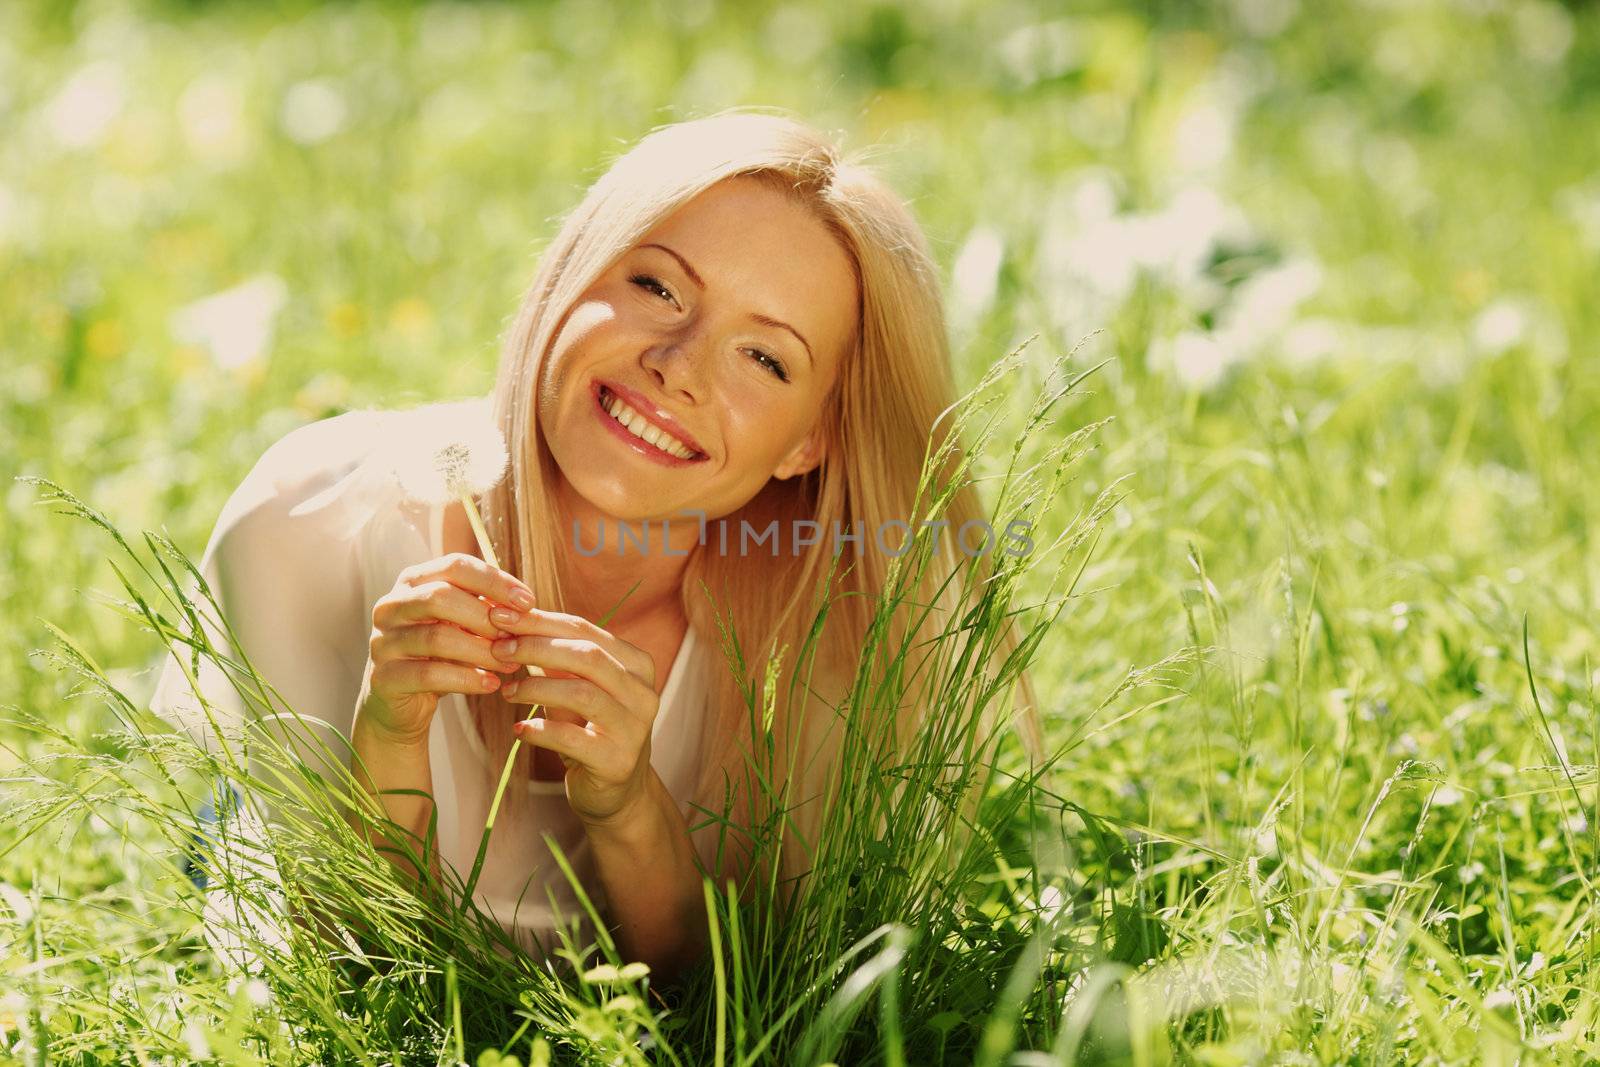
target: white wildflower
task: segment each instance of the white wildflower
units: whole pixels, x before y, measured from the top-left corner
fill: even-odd
[[[259,359],[270,344],[278,315],[288,300],[287,284],[275,274],[259,274],[240,284],[187,305],[173,314],[168,325],[179,341],[203,346],[219,366],[232,369]]]
[[[956,258],[952,270],[954,291],[952,305],[953,316],[964,323],[969,323],[982,315],[992,304],[997,291],[999,273],[1003,262],[1004,242],[998,230],[991,226],[976,227],[968,236]]]
[[[1048,885],[1040,892],[1039,903],[1042,918],[1046,921],[1053,921],[1068,903],[1066,896],[1058,886]]]
[[[212,1057],[212,1051],[204,1029],[200,1025],[197,1020],[191,1018],[184,1025],[183,1034],[191,1059],[195,1062],[205,1061]]]
[[[1244,95],[1237,80],[1230,78],[1215,78],[1192,93],[1174,127],[1173,134],[1172,160],[1180,173],[1213,173],[1232,155]]]
[[[1158,340],[1149,350],[1147,361],[1152,369],[1171,374],[1186,387],[1201,391],[1209,390],[1220,382],[1227,367],[1234,361],[1233,356],[1216,334],[1186,329],[1175,337]]]
[[[1432,807],[1449,807],[1458,804],[1463,798],[1463,794],[1458,790],[1450,786],[1446,785],[1439,787],[1432,795]]]
[[[298,144],[311,145],[327,140],[342,129],[346,121],[347,107],[344,98],[331,82],[325,79],[310,79],[291,86],[284,98],[280,118],[285,133]]]
[[[1492,1010],[1514,1004],[1515,998],[1513,992],[1506,988],[1502,987],[1494,990],[1485,996],[1483,1004],[1485,1010]]]
[[[12,918],[17,928],[25,927],[33,920],[34,910],[28,898],[19,890],[8,883],[0,882],[0,899],[12,914]]]
[[[227,164],[239,161],[246,153],[247,139],[243,97],[239,87],[234,81],[213,71],[203,73],[191,81],[180,96],[177,107],[179,122],[186,144],[195,156],[214,163]]]
[[[1527,333],[1529,324],[1528,312],[1524,303],[1511,298],[1501,298],[1492,302],[1480,312],[1473,322],[1472,331],[1473,342],[1478,349],[1487,354],[1498,354],[1518,344]]]
[[[111,124],[123,110],[126,95],[122,73],[116,65],[106,60],[95,60],[73,74],[44,110],[43,118],[51,134],[58,143],[67,148],[85,148],[94,146],[102,140]]]

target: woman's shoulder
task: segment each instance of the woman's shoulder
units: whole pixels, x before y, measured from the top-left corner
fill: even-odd
[[[342,456],[358,454],[363,451],[375,430],[392,417],[393,412],[379,408],[358,408],[304,423],[285,432],[266,451],[267,455],[308,459],[320,457],[333,462]]]
[[[377,444],[381,432],[392,413],[378,409],[357,409],[300,425],[283,434],[265,450],[251,476],[274,488],[286,488],[334,474],[367,458]]]
[[[230,502],[230,509],[255,510],[265,506],[289,519],[327,524],[338,535],[351,535],[377,515],[384,514],[404,501],[392,460],[402,448],[465,414],[490,413],[486,397],[464,400],[433,402],[405,408],[375,408],[355,409],[293,428],[269,446]]]
[[[350,495],[360,481],[375,489],[378,481],[363,472],[379,449],[388,413],[378,410],[354,410],[292,428],[268,446],[228,499],[218,520],[218,527],[228,529],[251,516],[271,515],[284,519],[306,518],[318,514],[330,517],[338,510],[330,506]]]

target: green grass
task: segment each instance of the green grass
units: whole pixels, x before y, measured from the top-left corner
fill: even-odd
[[[1600,239],[1600,11],[1590,4],[984,6],[677,7],[595,16],[584,6],[147,4],[15,5],[0,13],[0,461],[7,488],[0,743],[0,1042],[20,1063],[186,1061],[202,1041],[220,1062],[477,1062],[492,1047],[529,1062],[539,1033],[560,1062],[788,1062],[1579,1063],[1600,1055],[1595,879],[1600,876],[1596,501]],[[965,767],[989,781],[976,840],[943,854],[915,835],[871,832],[890,799],[866,788],[833,835],[827,888],[796,925],[708,892],[720,951],[670,1008],[622,971],[578,983],[495,960],[491,929],[421,906],[345,838],[334,862],[296,875],[367,925],[368,946],[328,953],[307,940],[259,987],[231,982],[209,948],[176,851],[202,766],[131,719],[167,649],[133,606],[169,604],[102,527],[40,506],[47,477],[124,530],[146,564],[178,559],[131,533],[164,529],[177,551],[197,558],[222,501],[268,444],[299,423],[347,409],[486,391],[502,328],[557,218],[614,153],[656,123],[734,103],[778,103],[869,143],[932,236],[946,275],[963,384],[1034,334],[995,395],[997,441],[1013,440],[1064,356],[1074,373],[1105,361],[1026,441],[1027,463],[1104,419],[1038,505],[1049,538],[1094,531],[1076,547],[1015,574],[1015,601],[1041,636],[1032,662],[1057,760],[1038,783],[1016,782],[1014,751]],[[171,329],[174,310],[262,273],[281,278],[285,298],[261,361],[230,371]],[[285,99],[315,120],[322,77],[345,102],[343,128],[310,145],[284,134]],[[82,98],[122,100],[98,142],[52,104],[75,73]],[[1214,227],[1188,187],[1209,190],[1238,223]],[[237,101],[234,132],[182,117],[216,113]],[[935,798],[924,761],[906,794]],[[339,827],[309,815],[300,841]],[[100,668],[83,673],[58,632]]]

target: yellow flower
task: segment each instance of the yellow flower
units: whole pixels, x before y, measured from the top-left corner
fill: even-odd
[[[237,369],[237,377],[242,384],[251,389],[259,388],[266,381],[266,359],[255,359],[241,365]]]
[[[1474,267],[1458,271],[1452,281],[1454,293],[1460,305],[1475,308],[1483,304],[1490,294],[1493,286],[1492,280],[1486,272],[1480,268]]]
[[[364,324],[364,315],[360,306],[350,301],[342,301],[330,308],[326,318],[331,329],[340,337],[350,337],[361,331]]]
[[[99,319],[92,323],[86,332],[85,343],[88,353],[94,358],[107,359],[121,354],[125,347],[125,338],[123,329],[119,321],[114,319]]]
[[[66,308],[58,304],[49,304],[39,308],[35,315],[35,320],[39,334],[49,341],[59,341],[64,337],[69,317]]]
[[[172,349],[172,363],[175,371],[181,378],[193,377],[206,369],[208,364],[205,353],[200,347],[192,344],[181,344]]]
[[[430,331],[432,323],[432,313],[426,302],[417,297],[407,297],[393,304],[389,313],[389,327],[401,338],[407,341],[419,341]]]

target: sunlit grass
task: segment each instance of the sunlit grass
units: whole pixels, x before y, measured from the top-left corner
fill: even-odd
[[[26,1063],[45,1034],[53,1063],[148,1059],[300,1062],[312,1046],[340,1062],[473,1060],[490,1045],[528,1061],[535,1033],[588,1047],[591,1059],[796,1062],[835,1054],[841,1062],[1083,1062],[1586,1062],[1597,1049],[1597,589],[1593,432],[1600,414],[1593,293],[1600,242],[1600,18],[1593,5],[1430,3],[1355,6],[1245,2],[1064,11],[998,5],[655,9],[597,19],[578,5],[335,5],[279,10],[232,4],[0,6],[0,468],[6,475],[4,718],[0,734],[0,1036]],[[176,624],[184,615],[99,527],[35,505],[45,476],[126,530],[156,530],[196,553],[227,493],[266,447],[293,426],[359,405],[396,405],[487,390],[498,332],[557,216],[611,153],[660,120],[734,102],[780,103],[871,141],[926,225],[945,268],[963,383],[1038,330],[994,403],[996,443],[1023,438],[1032,402],[1058,383],[1055,358],[1099,328],[1068,366],[1099,368],[1032,442],[1091,426],[1087,449],[1037,501],[1050,539],[1094,527],[1064,572],[1045,560],[1014,575],[1014,600],[1042,635],[1032,664],[1056,763],[1032,786],[995,772],[971,850],[944,855],[962,892],[935,892],[930,842],[841,826],[830,861],[866,880],[821,894],[793,928],[708,895],[721,921],[717,958],[670,1009],[621,969],[584,984],[489,956],[493,932],[409,896],[313,798],[283,843],[338,843],[329,865],[288,864],[377,940],[366,957],[298,930],[276,972],[235,982],[219,966],[180,864],[191,818],[217,765],[147,731],[140,708],[167,649],[119,577]],[[868,794],[848,806],[863,819],[886,814]],[[150,565],[183,554],[139,541]],[[85,672],[51,626],[99,667]]]

